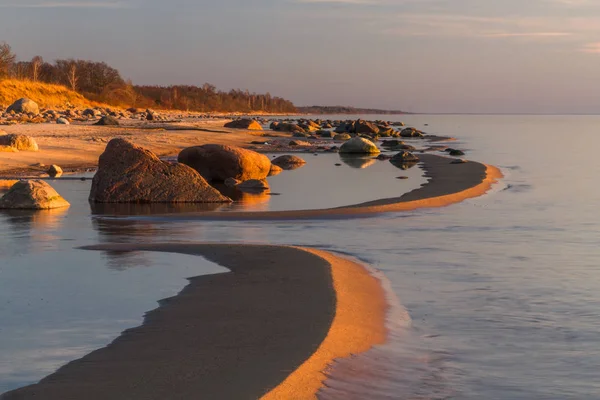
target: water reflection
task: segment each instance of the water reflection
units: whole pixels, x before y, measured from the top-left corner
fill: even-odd
[[[209,211],[214,211],[227,206],[223,203],[146,203],[142,204],[136,203],[96,203],[90,202],[91,211],[93,215],[113,215],[117,216],[134,215],[143,215],[162,214]]]
[[[396,167],[402,170],[407,170],[416,166],[417,164],[418,166],[418,162],[401,162],[390,159],[390,163]]]
[[[237,189],[228,187],[223,184],[214,185],[222,194],[231,198],[234,202],[234,203],[226,205],[219,211],[226,211],[230,210],[241,211],[264,211],[269,210],[269,202],[272,197],[269,190],[264,190],[257,192],[244,192]]]
[[[13,251],[21,253],[25,253],[52,249],[57,246],[56,241],[57,237],[56,232],[59,232],[61,226],[68,211],[68,208],[58,208],[60,209],[42,210],[0,210],[0,221],[11,228],[5,234],[1,236],[10,241],[18,241],[18,245],[14,246],[3,246],[3,253]],[[35,243],[43,243],[43,249],[38,247]]]
[[[341,161],[352,168],[360,169],[364,169],[374,165],[377,161],[376,159],[370,156],[362,156],[356,155],[340,154]]]

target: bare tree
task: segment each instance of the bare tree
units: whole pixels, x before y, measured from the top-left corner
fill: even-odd
[[[16,59],[16,57],[11,48],[6,42],[0,42],[0,78],[4,78],[8,77],[12,67]]]
[[[39,80],[42,69],[42,67],[44,63],[43,58],[40,56],[36,56],[34,57],[33,57],[30,63],[31,72],[31,76],[33,81],[36,82]]]

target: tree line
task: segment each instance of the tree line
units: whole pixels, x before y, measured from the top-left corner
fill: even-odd
[[[10,46],[2,41],[0,45],[0,79],[9,78],[62,85],[92,100],[123,107],[175,109],[188,111],[211,112],[249,112],[294,113],[298,111],[292,102],[269,94],[258,94],[236,89],[227,92],[218,90],[214,85],[207,84],[200,86],[185,85],[167,86],[136,86],[129,80],[123,79],[118,70],[103,62],[73,59],[60,59],[50,63],[37,56],[28,61],[18,61]]]

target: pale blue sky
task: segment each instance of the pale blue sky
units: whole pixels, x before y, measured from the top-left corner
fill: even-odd
[[[417,112],[493,112],[600,113],[600,0],[218,0],[0,0],[0,41],[7,41],[23,60],[39,54],[48,60],[74,57],[106,62],[120,70],[123,76],[141,84],[199,84],[210,82],[223,89],[242,88],[284,96],[299,105],[325,104],[404,109]]]

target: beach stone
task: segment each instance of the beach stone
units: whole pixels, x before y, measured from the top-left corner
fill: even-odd
[[[378,160],[389,160],[393,157],[391,155],[385,154],[380,154],[375,158]]]
[[[400,132],[400,136],[402,137],[409,138],[423,138],[424,134],[420,131],[414,128],[405,128]]]
[[[282,155],[272,160],[271,163],[285,170],[289,170],[298,168],[306,164],[306,161],[301,158],[294,155]]]
[[[450,164],[463,164],[468,162],[467,160],[463,159],[454,159],[456,160],[452,160]]]
[[[25,181],[20,181],[14,184],[4,196],[0,198],[0,209],[29,209],[34,210],[51,209],[67,207],[71,205],[61,196],[47,183],[41,180],[29,180]]]
[[[63,172],[62,168],[60,166],[56,165],[51,165],[47,172],[50,177],[58,177],[62,176]]]
[[[119,121],[113,117],[111,116],[103,116],[99,121],[94,124],[94,125],[101,126],[119,126]]]
[[[32,137],[24,135],[14,134],[10,134],[6,135],[0,135],[0,145],[5,146],[9,146],[14,148],[20,151],[37,151],[39,150],[38,146],[36,142]]]
[[[283,168],[280,167],[276,165],[272,164],[268,176],[275,176],[279,174],[283,171]]]
[[[298,140],[293,140],[288,143],[289,146],[312,146],[311,142]]]
[[[58,118],[56,121],[57,124],[65,125],[69,125],[71,123],[65,118]]]
[[[241,191],[257,193],[255,192],[262,192],[270,189],[270,188],[266,180],[251,179],[242,182],[235,187]]]
[[[102,203],[224,203],[232,201],[210,185],[203,177],[191,168],[183,164],[173,164],[161,160],[152,152],[121,138],[115,138],[109,142],[104,152],[99,159],[98,169],[93,179],[89,199],[90,201]]]
[[[82,113],[83,116],[92,117],[96,117],[100,112],[91,108],[87,108],[89,109],[85,109]]]
[[[269,127],[272,130],[276,130],[274,131],[278,130],[278,129],[280,122],[276,121],[275,121],[271,122],[271,123]]]
[[[406,163],[415,163],[419,161],[419,158],[413,154],[407,151],[401,151],[392,157],[390,161],[393,163],[399,164]]]
[[[369,140],[365,138],[360,137],[356,137],[347,141],[341,145],[340,149],[340,153],[368,154],[376,154],[381,152],[374,143]]]
[[[200,173],[206,180],[222,182],[229,177],[244,181],[250,179],[265,179],[269,173],[271,167],[271,163],[268,157],[264,155],[251,150],[244,149],[239,147],[216,144],[209,144],[200,146],[190,147],[181,151],[178,157],[178,161],[191,167]]]
[[[368,121],[358,120],[354,125],[354,133],[361,134],[372,134],[377,135],[380,131],[380,129],[374,124]]]
[[[351,139],[352,138],[349,134],[343,133],[341,134],[336,134],[333,138],[333,140],[338,141],[346,141]]]
[[[1,145],[0,146],[0,152],[17,152],[20,151],[11,146]]]
[[[450,156],[462,156],[466,154],[463,151],[455,149],[450,149],[448,152]]]
[[[242,118],[244,119],[237,119],[223,125],[227,128],[241,129],[252,130],[257,130],[262,131],[263,129],[260,123],[252,119]]]
[[[237,186],[237,185],[241,183],[242,182],[234,178],[228,178],[224,181],[224,185],[229,188],[233,188]]]
[[[278,131],[294,133],[294,132],[298,132],[302,133],[305,132],[304,129],[297,124],[289,123],[279,123],[274,130]]]
[[[21,98],[13,103],[12,105],[7,108],[6,112],[9,113],[13,111],[16,113],[35,114],[39,114],[39,108],[38,104],[31,100],[27,98]]]

